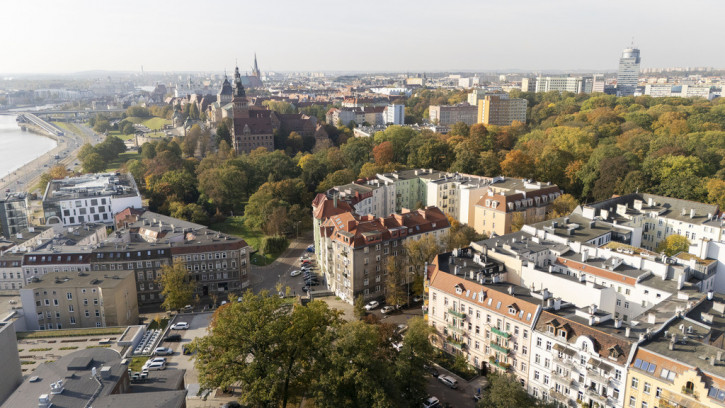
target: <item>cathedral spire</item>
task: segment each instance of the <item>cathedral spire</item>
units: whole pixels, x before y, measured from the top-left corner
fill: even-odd
[[[256,52],[254,54],[254,59],[253,72],[252,72],[254,76],[259,77],[257,78],[261,77],[261,74],[259,69],[258,66]]]

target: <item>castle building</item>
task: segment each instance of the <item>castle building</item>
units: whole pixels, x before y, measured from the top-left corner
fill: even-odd
[[[270,151],[274,150],[274,128],[271,117],[272,111],[270,110],[254,108],[246,97],[238,67],[236,67],[233,94],[232,98],[233,126],[232,132],[233,136],[233,147],[237,153],[249,153],[257,148],[262,147]]]

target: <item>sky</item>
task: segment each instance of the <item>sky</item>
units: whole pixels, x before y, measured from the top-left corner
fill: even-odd
[[[158,1],[119,0],[9,0],[0,2],[0,74],[65,73],[99,70],[160,72],[177,71],[232,71],[237,60],[241,71],[249,71],[256,51],[261,71],[349,71],[378,72],[552,70],[584,70],[615,72],[621,51],[633,41],[640,48],[643,67],[725,66],[722,40],[725,36],[725,0],[606,0],[448,0],[442,1],[420,0],[195,0]]]

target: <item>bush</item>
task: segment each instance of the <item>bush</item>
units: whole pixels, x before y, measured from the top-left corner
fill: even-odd
[[[278,253],[284,250],[288,246],[288,241],[286,237],[282,236],[266,236],[262,238],[259,250],[262,254]]]

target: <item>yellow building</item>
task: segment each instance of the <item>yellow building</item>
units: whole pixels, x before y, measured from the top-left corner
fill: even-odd
[[[550,205],[562,193],[558,186],[545,183],[516,179],[508,179],[491,185],[486,193],[478,200],[474,210],[474,229],[479,233],[503,235],[511,232],[512,225],[517,224],[532,223],[543,221]]]
[[[505,94],[499,95],[487,95],[477,100],[478,114],[478,118],[477,122],[485,125],[510,126],[514,120],[522,123],[526,123],[527,100],[520,98],[510,98]]]
[[[648,341],[638,349],[628,369],[624,403],[624,408],[673,408],[677,407],[704,408],[725,407],[725,361],[722,360],[723,349],[701,342],[701,335],[710,331],[709,327],[696,323],[691,320],[678,319],[671,324],[667,335],[658,335],[652,340]]]

